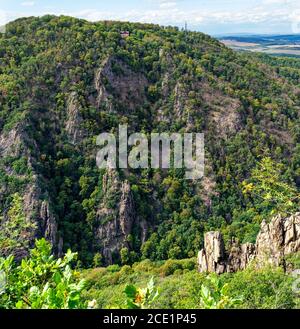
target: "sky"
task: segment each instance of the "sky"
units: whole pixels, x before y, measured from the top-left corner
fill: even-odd
[[[91,21],[106,20],[116,20],[153,23],[183,27],[186,21],[190,30],[200,31],[213,35],[248,33],[253,34],[281,34],[300,33],[300,0],[130,0],[126,1],[108,0],[0,0],[0,26],[7,22],[19,17],[30,16],[41,16],[46,14],[67,15],[86,19]]]

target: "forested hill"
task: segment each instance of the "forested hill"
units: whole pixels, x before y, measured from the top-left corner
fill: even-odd
[[[152,260],[193,257],[203,245],[204,231],[217,230],[222,232],[227,243],[233,236],[244,242],[254,242],[262,221],[280,212],[291,214],[299,208],[300,168],[300,122],[299,118],[300,76],[300,62],[296,59],[279,59],[236,53],[209,36],[196,32],[185,32],[172,27],[161,27],[154,25],[113,22],[92,23],[69,17],[43,16],[45,17],[20,19],[8,24],[5,33],[0,35],[0,251],[4,256],[12,253],[21,259],[33,244],[35,238],[45,237],[52,243],[55,254],[60,255],[69,248],[78,252],[84,266],[107,264],[121,261],[126,265],[146,257]],[[96,168],[96,136],[102,132],[117,131],[119,123],[127,123],[131,132],[205,132],[206,170],[204,179],[192,182],[185,179],[183,170],[135,170],[101,171]],[[122,35],[120,31],[129,31],[129,36]]]

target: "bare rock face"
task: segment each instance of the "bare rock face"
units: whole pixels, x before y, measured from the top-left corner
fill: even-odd
[[[137,217],[133,198],[130,186],[130,184],[126,181],[121,182],[114,170],[109,169],[103,178],[103,190],[105,194],[97,213],[97,226],[95,232],[96,243],[103,255],[104,259],[107,264],[112,264],[114,260],[118,259],[120,250],[125,247],[130,248],[130,243],[128,240],[128,236],[132,233],[132,229],[137,221]]]
[[[19,236],[14,237],[16,240],[20,239],[26,242],[19,247],[12,251],[18,261],[28,255],[28,249],[34,245],[35,239],[44,237],[52,244],[54,252],[56,248],[57,230],[57,224],[56,219],[51,209],[47,196],[47,191],[41,188],[40,177],[35,170],[33,152],[37,158],[40,156],[37,144],[26,132],[26,125],[29,123],[25,120],[18,124],[8,132],[0,132],[0,157],[7,157],[22,158],[27,161],[27,166],[31,172],[31,177],[30,181],[22,186],[18,191],[19,195],[22,197],[24,214],[26,219],[26,224],[29,224],[25,233],[22,231]],[[7,196],[14,193],[9,185],[3,184],[0,190],[0,201],[2,210],[0,214],[5,220],[9,220],[7,216],[7,207],[3,207],[3,203]],[[1,167],[9,177],[25,178],[22,174],[17,173],[10,164],[6,164]]]
[[[122,183],[121,188],[121,198],[120,200],[119,211],[120,227],[122,232],[125,236],[129,234],[130,234],[131,230],[132,230],[133,220],[135,218],[134,205],[133,199],[131,193],[130,186],[128,182],[129,181],[126,181]]]
[[[18,123],[17,125],[8,131],[4,132],[4,131],[0,132],[0,155],[2,158],[7,156],[10,157],[25,157],[31,160],[31,152],[27,145],[31,145],[31,148],[37,150],[38,148],[37,143],[33,139],[29,137],[26,131],[26,126],[30,124],[26,118],[22,123]]]
[[[41,190],[36,183],[36,184],[31,185],[29,189],[25,192],[24,199],[24,211],[26,215],[28,221],[32,222],[36,224],[36,230],[32,234],[32,240],[43,237],[48,240],[55,249],[57,244],[57,224],[56,219],[50,207],[49,201],[45,200],[42,200],[41,194],[42,194]]]
[[[284,223],[284,254],[287,254],[294,253],[300,250],[300,213],[298,213],[288,218]]]
[[[84,138],[85,134],[83,130],[80,127],[83,121],[82,116],[81,118],[80,111],[81,105],[79,104],[78,97],[76,92],[72,92],[69,97],[67,104],[67,114],[66,131],[70,139],[70,140],[73,144],[77,144],[79,142]]]
[[[45,195],[42,195],[41,189],[37,186],[37,181],[34,181],[24,189],[22,197],[23,205],[22,211],[23,210],[25,217],[24,219],[27,226],[25,230],[22,225],[17,228],[14,238],[15,240],[20,242],[19,246],[11,250],[1,250],[2,255],[7,256],[10,254],[14,255],[16,260],[19,261],[28,255],[30,248],[34,246],[35,239],[44,238],[49,241],[53,248],[53,252],[56,253],[57,239],[57,222],[50,206],[49,201],[43,199]],[[8,217],[6,211],[3,214],[4,221],[0,225],[1,230],[3,225],[12,219]]]
[[[233,240],[231,246],[227,261],[227,272],[237,272],[237,271],[245,269],[250,262],[254,257],[255,253],[255,245],[250,243],[243,244],[239,244],[236,240]]]
[[[106,105],[105,106],[109,112],[114,111],[114,106],[112,99],[120,104],[127,110],[132,110],[144,104],[146,97],[145,89],[148,84],[146,77],[142,74],[134,71],[124,62],[112,56],[110,56],[104,60],[95,75],[95,87],[97,94],[96,106]]]
[[[95,77],[95,88],[97,92],[97,98],[96,103],[98,107],[102,104],[105,104],[108,110],[112,112],[112,104],[110,99],[109,98],[109,94],[107,90],[106,89],[104,81],[105,81],[106,75],[107,75],[111,76],[110,71],[106,68],[110,66],[109,62],[109,58],[107,58],[107,59],[103,61],[100,67],[97,71]]]
[[[263,264],[263,263],[267,262],[274,265],[279,266],[282,259],[284,255],[284,224],[285,220],[283,220],[280,216],[276,216],[269,224],[265,222],[267,221],[263,221],[261,225],[261,229],[257,237],[256,246],[256,258],[259,264]]]
[[[206,233],[204,241],[204,249],[199,252],[198,257],[198,268],[199,272],[213,272],[220,274],[227,272],[235,272],[245,269],[254,259],[256,267],[260,267],[267,263],[276,266],[284,265],[285,256],[300,251],[300,212],[287,218],[279,216],[274,217],[269,224],[263,220],[255,245],[250,243],[241,244],[233,238],[229,252],[226,252],[221,232],[210,232]]]
[[[40,217],[42,221],[42,236],[43,236],[50,242],[52,246],[56,246],[57,236],[57,225],[56,220],[52,212],[51,213],[49,202],[44,200],[41,204],[40,209]]]
[[[177,83],[174,90],[174,114],[175,114],[177,118],[181,117],[183,114],[185,103],[185,102],[187,98],[187,94],[182,84],[178,83]]]
[[[198,264],[198,271],[201,273],[209,272],[208,270],[208,266],[206,254],[205,249],[201,249],[198,254],[198,260],[197,258]]]
[[[10,130],[8,133],[4,134],[0,134],[0,156],[3,157],[8,155],[11,156],[16,156],[20,155],[21,151],[21,144],[22,144],[21,140],[20,127],[16,127],[16,128]]]
[[[62,256],[63,258],[63,246],[64,242],[62,237],[60,237],[58,242],[57,251],[57,256],[61,258]]]
[[[234,133],[240,129],[241,125],[241,120],[240,115],[238,109],[241,105],[239,100],[225,95],[222,91],[213,89],[209,84],[203,82],[202,86],[202,101],[209,106],[210,110],[207,118],[209,123],[215,130],[218,135],[223,138]]]
[[[268,225],[265,221],[262,223],[261,230],[257,238],[256,245],[256,257],[258,265],[262,264],[266,261],[275,266],[284,265],[284,256],[293,253],[300,251],[300,212],[287,218],[283,218],[280,216],[275,217]]]
[[[205,236],[205,246],[206,246],[205,250],[200,251],[199,256],[199,268],[200,272],[214,272],[219,274],[224,273],[226,267],[225,260],[225,247],[224,243],[223,238],[220,232],[208,232]]]

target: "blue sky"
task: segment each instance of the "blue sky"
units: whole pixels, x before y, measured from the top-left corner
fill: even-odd
[[[275,33],[300,33],[300,0],[294,0],[173,0],[130,0],[126,1],[108,0],[14,0],[0,0],[0,25],[7,21],[20,17],[26,16],[50,14],[64,14],[78,17],[93,21],[107,19],[156,23],[164,25],[172,25],[183,26],[186,20],[190,29],[200,31],[211,34],[256,33],[270,34]]]

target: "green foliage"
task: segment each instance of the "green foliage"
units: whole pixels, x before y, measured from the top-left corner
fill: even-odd
[[[207,277],[207,284],[202,284],[201,288],[200,305],[201,308],[210,309],[222,309],[231,308],[242,303],[242,298],[233,298],[229,296],[228,291],[229,286],[228,283],[222,284],[221,280],[215,275],[211,275]]]
[[[69,248],[77,251],[83,266],[100,265],[94,258],[102,247],[95,244],[94,233],[100,225],[104,225],[115,217],[120,197],[119,189],[103,192],[103,172],[97,169],[94,157],[96,136],[103,131],[114,132],[120,123],[128,123],[130,131],[156,132],[177,131],[205,131],[207,168],[205,181],[186,182],[183,170],[161,170],[119,171],[120,178],[130,181],[136,209],[142,222],[154,223],[155,231],[151,232],[142,246],[139,229],[135,226],[128,253],[122,250],[124,264],[147,258],[152,260],[193,258],[203,241],[203,233],[207,230],[221,229],[229,239],[235,233],[241,241],[254,241],[257,233],[257,226],[262,218],[278,208],[287,200],[284,210],[291,211],[297,202],[287,198],[296,192],[286,188],[282,182],[299,191],[299,99],[298,94],[300,59],[282,59],[254,54],[238,54],[220,44],[217,40],[198,32],[183,32],[176,28],[145,24],[118,22],[101,22],[93,23],[70,17],[47,16],[22,19],[9,23],[0,40],[0,119],[1,137],[7,138],[12,130],[20,140],[21,157],[16,159],[9,158],[0,161],[0,184],[5,187],[0,212],[4,216],[14,193],[22,194],[32,186],[31,177],[37,177],[42,191],[51,201],[51,207],[59,226],[59,232],[64,242],[64,252]],[[242,195],[242,182],[247,181],[258,159],[270,156],[278,163],[284,163],[284,173],[279,176],[280,184],[272,187],[282,189],[276,200],[267,200],[270,194],[260,188],[263,177],[257,177],[255,195]],[[99,95],[95,83],[95,73],[108,61],[112,64],[104,70],[101,79],[107,98],[100,105],[95,101]],[[73,121],[68,110],[72,98],[77,111],[78,123]],[[73,122],[78,141],[74,144],[67,129]],[[100,205],[108,210],[108,216],[98,216]],[[121,30],[128,30],[131,36],[125,40],[120,37]],[[24,154],[31,154],[30,166]],[[145,78],[145,85],[139,86]],[[106,76],[105,70],[112,71]],[[180,115],[175,115],[174,107]],[[115,257],[121,261],[120,254]],[[12,240],[7,236],[6,242]]]
[[[0,296],[0,308],[7,308],[50,309],[66,309],[85,308],[85,304],[81,298],[81,293],[84,287],[85,281],[79,279],[78,274],[71,269],[71,264],[77,256],[69,250],[63,258],[55,259],[51,252],[51,245],[44,239],[36,240],[36,247],[30,251],[30,257],[23,259],[19,265],[14,261],[14,256],[0,259],[0,271],[5,272],[6,280],[5,289]]]
[[[7,213],[7,216],[0,218],[1,223],[0,236],[0,254],[5,255],[10,255],[14,250],[22,248],[29,248],[29,238],[32,231],[36,229],[36,225],[28,220],[25,216],[23,206],[23,198],[16,192],[12,197],[11,205]]]
[[[132,285],[127,285],[125,288],[124,292],[127,298],[127,300],[126,304],[128,309],[145,309],[150,308],[150,307],[154,302],[157,298],[159,294],[157,289],[155,288],[153,276],[150,281],[148,283],[146,288],[137,288],[136,286]]]
[[[181,270],[191,270],[195,269],[196,265],[196,259],[176,260],[170,259],[168,260],[167,260],[161,268],[160,270],[160,274],[163,276],[168,276],[174,274],[176,271]]]
[[[123,248],[120,250],[121,262],[124,266],[125,265],[129,263],[130,261],[130,253],[128,249],[129,248]]]
[[[239,298],[239,296],[243,296],[243,301],[239,306],[240,308],[253,309],[284,309],[297,308],[298,300],[299,297],[293,292],[292,285],[295,280],[296,279],[289,274],[285,274],[282,268],[277,268],[267,267],[259,270],[251,267],[244,271],[238,272],[228,280],[229,284],[228,294],[234,298]]]
[[[93,266],[96,267],[100,267],[102,262],[103,257],[102,256],[100,253],[96,253],[94,256],[93,261]]]
[[[79,254],[78,268],[96,268],[84,271],[82,276],[87,276],[88,286],[84,292],[76,272],[70,270],[65,258],[61,260],[62,268],[49,255],[49,248],[38,252],[45,256],[32,255],[34,263],[27,259],[17,266],[9,256],[2,265],[9,273],[11,291],[1,295],[2,307],[79,307],[83,307],[92,299],[91,307],[107,307],[120,304],[125,286],[144,287],[153,275],[161,292],[150,307],[167,308],[197,308],[202,297],[209,307],[238,307],[231,301],[244,295],[242,307],[295,307],[296,303],[289,287],[289,276],[283,273],[251,271],[230,276],[222,276],[220,286],[208,281],[195,270],[195,255],[203,244],[203,233],[210,230],[221,230],[227,243],[234,236],[242,242],[254,242],[262,220],[278,212],[289,213],[299,209],[300,167],[300,130],[299,109],[300,59],[282,59],[254,54],[237,54],[209,36],[196,32],[184,32],[172,27],[122,22],[93,22],[62,16],[47,16],[21,19],[10,23],[0,39],[0,136],[9,154],[0,160],[0,253],[6,255],[27,251],[39,231],[29,220],[38,222],[39,209],[25,217],[22,196],[37,186],[40,191],[36,205],[46,197],[56,220],[65,253],[70,248]],[[129,133],[141,131],[148,135],[152,132],[205,132],[206,172],[203,180],[187,181],[182,170],[172,168],[168,170],[118,170],[116,180],[104,181],[105,171],[97,168],[95,161],[96,136],[103,132],[116,132],[120,123],[129,123]],[[101,253],[105,243],[97,234],[111,221],[118,221],[121,192],[120,185],[126,178],[130,184],[134,207],[138,216],[127,239],[126,247],[112,256],[117,263],[99,270],[108,261]],[[120,30],[130,30],[130,37],[125,40],[120,37]],[[280,297],[270,286],[271,280],[279,287]],[[94,74],[107,65],[97,79]],[[101,93],[95,82],[100,77]],[[84,295],[85,305],[81,305],[80,294]],[[115,242],[120,238],[107,236]],[[249,279],[260,284],[249,284]]]
[[[213,274],[207,276],[192,269],[176,270],[168,276],[161,276],[166,262],[152,262],[148,259],[130,266],[126,265],[115,272],[109,271],[105,268],[86,270],[82,274],[87,283],[83,295],[84,301],[95,300],[99,308],[123,308],[129,307],[122,302],[124,298],[124,290],[129,285],[127,302],[133,307],[142,306],[134,304],[139,291],[138,287],[145,287],[152,278],[154,278],[156,289],[160,292],[151,305],[146,307],[161,309],[231,308],[260,309],[266,308],[270,309],[283,308],[290,309],[299,307],[299,296],[293,292],[293,285],[295,278],[292,274],[286,273],[280,268],[268,267],[260,269],[249,267],[245,271],[217,276]],[[297,269],[297,260],[290,259],[289,264],[293,262]]]
[[[243,183],[244,188],[243,192],[246,194],[249,193],[253,199],[258,199],[260,207],[265,209],[272,215],[279,213],[290,213],[298,209],[300,201],[300,195],[295,187],[285,181],[282,171],[284,167],[282,164],[276,163],[270,158],[268,157],[262,159],[260,163],[258,163],[257,167],[252,170],[251,177],[248,181]]]

